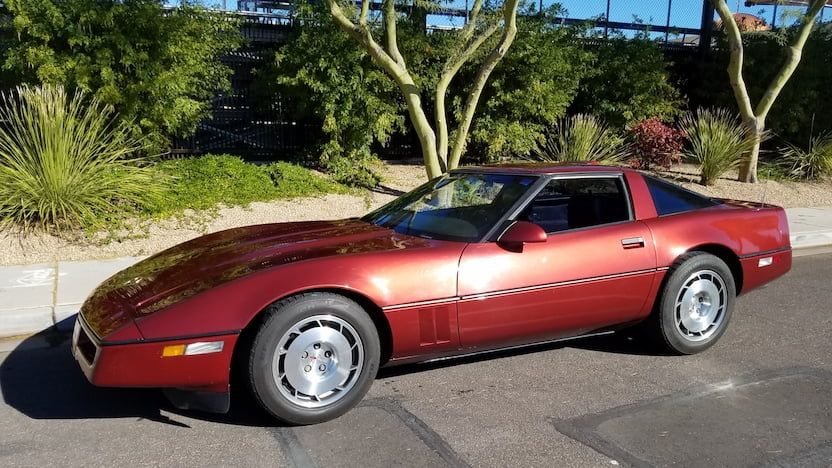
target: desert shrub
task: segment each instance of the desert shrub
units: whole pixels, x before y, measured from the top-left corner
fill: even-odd
[[[656,42],[645,38],[626,38],[622,36],[605,41],[594,50],[595,56],[589,75],[582,82],[571,111],[576,112],[590,113],[603,119],[614,127],[624,127],[656,116],[661,120],[671,119],[680,114],[686,103],[680,92],[670,78],[669,64]]]
[[[604,122],[590,115],[579,114],[561,120],[547,132],[544,142],[533,152],[533,158],[541,161],[562,162],[591,162],[608,165],[620,164],[626,157],[627,149],[622,138],[609,129]]]
[[[169,177],[171,181],[160,202],[147,211],[152,214],[165,216],[178,213],[186,209],[201,210],[211,209],[221,206],[244,206],[256,201],[264,201],[281,198],[318,195],[326,193],[344,191],[342,186],[314,174],[308,169],[285,162],[268,165],[259,165],[248,163],[236,156],[222,154],[162,161],[157,168]]]
[[[657,166],[667,169],[672,165],[681,161],[681,153],[683,148],[685,136],[683,132],[663,123],[659,118],[650,118],[640,122],[630,128],[629,133],[633,141],[632,148],[632,157],[629,162],[632,167],[646,170]]]
[[[44,86],[40,87],[21,87],[0,97],[0,213],[0,221],[24,229],[39,228],[60,230],[66,228],[99,226],[107,217],[154,203],[161,194],[163,178],[146,165],[147,161],[139,155],[145,148],[144,141],[133,136],[128,125],[115,120],[112,110],[94,98],[87,98],[82,91],[70,96],[62,87]]]
[[[832,133],[826,133],[812,138],[807,151],[801,148],[790,144],[782,150],[782,156],[780,165],[786,172],[789,178],[814,180],[824,177],[832,176]]]
[[[219,62],[221,56],[238,47],[241,42],[238,25],[229,15],[214,13],[185,1],[173,10],[165,10],[158,0],[105,1],[99,0],[5,0],[11,14],[14,39],[9,45],[2,67],[15,73],[22,82],[61,85],[68,89],[81,88],[104,104],[113,106],[124,123],[132,125],[133,132],[146,136],[155,149],[164,149],[171,136],[186,136],[195,131],[199,122],[210,114],[211,100],[217,93],[229,90],[231,69]]]
[[[754,140],[748,136],[743,125],[737,116],[725,109],[701,109],[685,115],[681,120],[681,126],[686,134],[689,141],[689,146],[684,155],[700,164],[701,178],[700,183],[704,185],[711,185],[723,174],[738,165],[743,155],[752,150],[754,146]]]

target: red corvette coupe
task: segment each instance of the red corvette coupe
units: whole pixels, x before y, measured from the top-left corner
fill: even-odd
[[[690,354],[712,346],[727,329],[736,297],[788,272],[792,259],[786,215],[780,207],[706,198],[664,181],[627,169],[598,166],[517,165],[459,169],[425,184],[360,219],[258,225],[214,233],[165,250],[109,278],[87,299],[76,322],[72,350],[84,373],[94,385],[114,387],[161,387],[178,407],[228,411],[231,367],[244,375],[262,408],[281,420],[296,424],[316,423],[339,416],[358,403],[371,386],[379,366],[432,359],[616,330],[642,322],[671,352]]]

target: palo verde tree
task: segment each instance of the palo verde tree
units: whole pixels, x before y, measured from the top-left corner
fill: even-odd
[[[352,37],[370,56],[375,63],[391,76],[403,95],[412,125],[419,139],[427,175],[432,178],[458,166],[468,138],[468,134],[480,96],[492,72],[513,43],[517,30],[517,12],[519,0],[505,0],[501,8],[491,14],[483,9],[483,0],[475,0],[466,24],[458,33],[459,44],[447,58],[434,88],[434,118],[432,124],[428,117],[423,100],[423,90],[417,85],[399,48],[397,33],[398,15],[396,11],[396,0],[383,0],[381,15],[385,46],[380,45],[373,35],[373,29],[369,22],[370,0],[363,0],[357,12],[338,0],[326,0],[331,14],[338,26]],[[480,48],[487,43],[494,46],[481,62],[467,93],[451,143],[445,102],[450,84],[461,68],[474,58],[479,56]],[[418,1],[417,6],[437,7],[439,3]],[[499,39],[490,41],[500,31]]]
[[[773,78],[755,107],[752,102],[743,77],[744,46],[740,29],[725,0],[711,0],[721,20],[730,48],[730,56],[728,71],[731,86],[746,130],[755,142],[753,148],[743,160],[739,168],[739,180],[743,182],[757,182],[757,167],[761,143],[766,127],[766,118],[772,106],[791,77],[800,62],[803,49],[819,13],[826,3],[826,0],[809,0],[806,13],[802,16],[788,45],[787,58]]]

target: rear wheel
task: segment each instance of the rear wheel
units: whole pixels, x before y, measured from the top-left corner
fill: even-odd
[[[253,342],[249,359],[249,379],[254,395],[263,408],[280,420],[293,424],[314,424],[338,417],[356,405],[368,391],[377,372],[380,354],[379,339],[372,320],[358,304],[346,297],[330,293],[310,293],[289,298],[271,306]]]
[[[703,252],[691,252],[680,258],[669,271],[667,280],[658,305],[653,328],[659,339],[670,351],[681,354],[693,354],[703,351],[713,345],[724,333],[732,316],[736,294],[734,279],[729,267],[719,257]]]

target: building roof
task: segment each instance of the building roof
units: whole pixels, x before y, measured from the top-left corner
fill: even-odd
[[[765,20],[752,14],[744,13],[734,13],[733,16],[737,25],[742,32],[771,30],[771,26],[767,24]],[[722,21],[720,17],[714,23],[715,29],[722,29]]]

